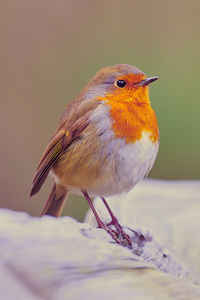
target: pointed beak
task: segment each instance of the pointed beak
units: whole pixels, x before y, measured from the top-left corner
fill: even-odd
[[[155,81],[160,77],[154,76],[156,77],[152,77],[146,78],[139,82],[134,85],[139,86],[143,86],[141,87],[146,86]]]

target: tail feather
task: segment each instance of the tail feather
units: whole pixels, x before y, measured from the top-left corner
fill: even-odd
[[[65,202],[67,199],[67,197],[68,191],[59,185],[54,184],[53,188],[50,194],[48,199],[45,204],[40,214],[40,217],[44,215],[49,215],[53,216],[58,217],[61,215]]]

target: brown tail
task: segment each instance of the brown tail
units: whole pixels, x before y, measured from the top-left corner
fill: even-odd
[[[65,202],[67,199],[66,197],[68,193],[68,191],[59,185],[54,184],[53,188],[50,195],[43,208],[40,214],[40,216],[47,215],[58,217],[61,215]]]

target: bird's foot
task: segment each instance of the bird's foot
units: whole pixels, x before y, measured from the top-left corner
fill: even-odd
[[[108,232],[113,239],[117,243],[130,249],[132,249],[132,242],[130,237],[124,232],[122,227],[119,223],[117,219],[112,212],[107,203],[105,199],[102,196],[102,199],[110,215],[112,220],[111,222],[107,224],[103,223],[98,214],[92,203],[92,202],[87,192],[88,191],[82,190],[83,194],[88,202],[90,207],[92,210],[97,222],[98,226],[98,228],[101,228]],[[114,228],[114,229],[112,228],[113,226]]]
[[[115,230],[114,230],[109,226],[106,224],[105,223],[103,227],[101,227],[101,228],[108,232],[114,241],[119,244],[130,249],[132,249],[132,242],[129,236],[129,235],[126,234],[123,230],[119,232]]]
[[[110,223],[106,224],[109,228],[112,226],[116,229],[117,235],[121,245],[126,247],[130,249],[132,249],[132,241],[129,235],[124,231],[122,227],[119,223],[117,219],[117,218],[114,217]]]
[[[119,233],[113,229],[107,224],[104,224],[102,221],[102,223],[98,225],[98,228],[104,229],[112,238],[116,243],[121,244],[122,244],[122,242],[119,236]]]

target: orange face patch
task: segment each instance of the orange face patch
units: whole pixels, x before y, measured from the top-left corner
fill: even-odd
[[[117,80],[124,80],[126,83],[126,89],[129,89],[133,87],[135,83],[136,84],[140,82],[147,77],[143,74],[126,74],[128,75],[123,75],[118,77]]]
[[[122,88],[116,87],[112,87],[110,91],[103,97],[97,97],[96,100],[101,100],[105,101],[106,105],[110,105],[110,112],[111,118],[113,122],[112,126],[115,133],[116,137],[121,138],[125,138],[127,143],[131,143],[141,139],[142,137],[142,133],[146,131],[150,133],[150,138],[152,142],[156,142],[159,137],[159,133],[157,121],[156,116],[150,104],[148,87],[138,87],[133,85],[138,83],[145,78],[145,75],[129,74],[128,75],[122,76],[119,78],[126,81],[126,86]]]

